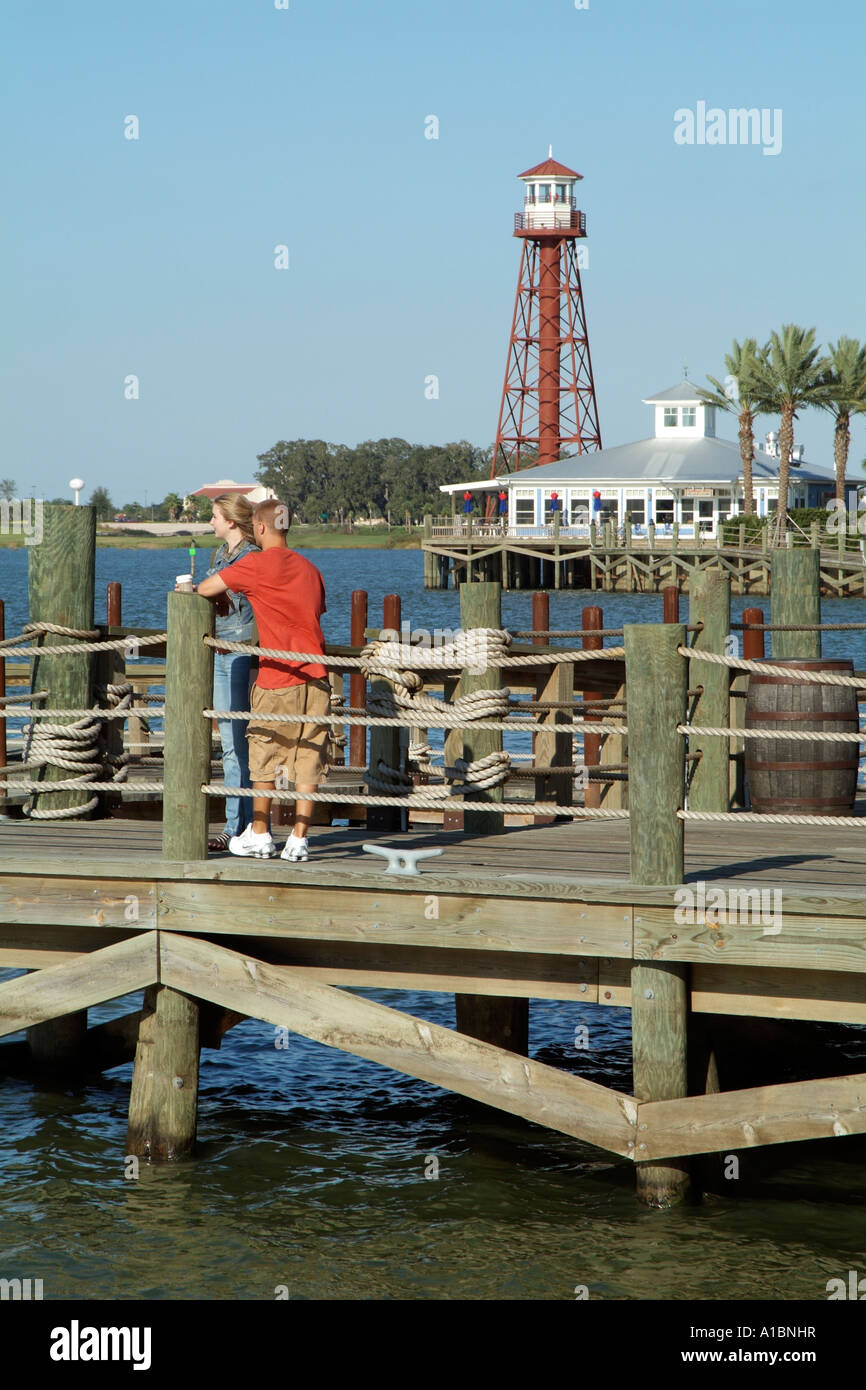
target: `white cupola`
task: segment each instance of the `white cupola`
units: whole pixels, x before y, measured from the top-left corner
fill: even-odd
[[[653,406],[655,410],[655,438],[660,439],[684,439],[715,438],[715,407],[704,402],[691,382],[684,378],[679,384],[644,399],[644,403]]]
[[[525,184],[523,225],[526,229],[568,227],[572,226],[572,213],[576,210],[575,183],[584,176],[553,160],[551,145],[548,159],[518,176]]]

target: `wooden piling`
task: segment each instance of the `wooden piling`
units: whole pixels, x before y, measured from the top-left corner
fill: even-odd
[[[365,635],[368,617],[368,599],[367,592],[363,590],[354,590],[351,595],[350,642],[353,647],[362,648],[365,644]],[[349,730],[349,762],[352,767],[367,767],[367,729],[361,725],[350,725]],[[353,669],[349,682],[349,701],[351,709],[362,710],[366,709],[366,679],[360,671]]]
[[[736,738],[731,740],[730,787],[732,809],[746,809],[748,800],[745,773],[745,740]],[[749,673],[733,671],[730,689],[730,717],[729,722],[731,727],[745,727],[746,701],[749,682]],[[744,625],[742,641],[742,655],[745,660],[762,660],[764,656],[764,631],[749,631]],[[761,608],[752,607],[743,610],[742,621],[745,625],[751,623],[764,624],[764,613]]]
[[[694,634],[694,649],[724,655],[730,633],[730,580],[717,568],[693,572],[689,592],[689,622],[694,625],[703,624],[701,631]],[[691,810],[722,812],[730,808],[729,746],[727,738],[692,736],[689,743],[689,752],[701,754],[694,766],[689,787],[689,806]],[[689,665],[690,686],[703,690],[690,709],[690,722],[698,726],[725,727],[728,723],[730,708],[730,682],[729,667],[695,662]]]
[[[167,596],[167,634],[162,854],[168,860],[202,860],[207,858],[208,826],[208,799],[201,791],[201,785],[210,781],[211,751],[210,722],[202,717],[202,710],[211,706],[213,683],[213,649],[203,641],[214,632],[214,605],[196,594],[170,592]]]
[[[185,994],[164,986],[154,986],[146,990],[139,1030],[131,1089],[126,1154],[132,1156],[145,1157],[156,1160],[177,1160],[189,1155],[194,1147],[196,1134],[199,1064],[199,1004]]]
[[[804,547],[774,550],[771,560],[771,624],[814,624],[821,622],[820,577],[820,556],[818,551]],[[772,659],[806,658],[821,659],[821,635],[819,631],[804,632],[772,632]]]
[[[501,586],[495,582],[474,582],[463,585],[460,594],[461,629],[466,633],[479,628],[501,629]],[[496,730],[473,730],[471,725],[461,733],[462,755],[467,761],[478,760],[502,749],[502,733]],[[461,675],[461,692],[465,694],[480,690],[501,688],[503,684],[501,668],[489,668],[482,671],[464,669]],[[464,816],[465,830],[470,834],[490,834],[503,831],[503,817],[494,813],[465,811]],[[494,788],[472,793],[472,799],[493,802],[504,800],[502,786]]]
[[[29,552],[29,620],[50,622],[79,630],[93,631],[96,516],[93,507],[43,504],[43,540]],[[92,703],[93,655],[83,653],[51,658],[36,657],[32,663],[31,688],[48,690],[47,698],[39,703],[40,709],[89,708]],[[79,808],[91,799],[86,789],[64,791],[47,795],[33,794],[33,809],[42,811]],[[75,776],[69,769],[46,767],[38,779],[49,783]],[[77,640],[47,633],[40,643],[45,649]],[[73,717],[61,716],[50,722],[61,724],[73,722]]]
[[[573,735],[570,731],[563,733],[553,732],[556,725],[569,722],[569,711],[562,709],[552,709],[538,713],[538,721],[550,727],[550,731],[533,735],[533,752],[535,765],[562,768],[562,773],[543,773],[535,777],[534,787],[536,801],[552,801],[561,806],[571,806],[573,799],[574,765],[573,750]],[[574,663],[561,662],[546,671],[541,669],[535,680],[535,700],[561,704],[573,701]],[[532,626],[540,635],[533,638],[533,645],[549,646],[551,638],[547,635],[550,628],[549,592],[533,594]],[[545,823],[549,817],[535,816],[535,823]]]
[[[438,577],[438,557],[425,548],[423,552],[424,560],[424,589],[435,589],[440,587]],[[432,515],[425,514],[423,520],[423,542],[425,547],[432,544],[433,534],[433,524]]]
[[[676,652],[685,641],[685,629],[681,624],[625,625],[626,669],[630,671],[628,715],[630,750],[630,880],[644,885],[683,883],[683,822],[676,816],[683,803],[685,738],[675,730],[685,717],[688,662]],[[631,967],[634,1094],[642,1101],[682,1098],[688,1094],[687,1053],[688,966],[677,963],[641,961]],[[680,1158],[654,1164],[640,1161],[641,1137],[637,1131],[637,1195],[646,1205],[669,1206],[685,1199],[690,1183],[688,1163]]]
[[[369,769],[375,775],[380,761],[395,770],[400,767],[402,730],[398,727],[372,727],[370,731]],[[367,829],[373,832],[393,832],[403,829],[407,813],[399,807],[377,807],[367,806]],[[384,597],[383,608],[383,630],[393,634],[393,641],[401,640],[401,599],[399,595],[391,594]],[[371,696],[376,693],[391,693],[393,686],[382,677],[378,677],[370,682]],[[375,788],[370,787],[370,793],[375,795]]]
[[[458,1031],[521,1055],[528,1055],[528,999],[459,993],[456,997],[456,1025]],[[501,589],[499,583],[467,583],[460,590],[461,629],[466,632],[476,628],[501,628]],[[471,726],[462,732],[463,757],[468,760],[477,760],[502,749],[502,733],[495,730],[472,730]],[[465,669],[461,676],[461,690],[465,693],[482,689],[500,689],[503,683],[501,668],[490,668],[482,672]],[[471,834],[489,834],[504,830],[503,817],[492,813],[465,811],[464,816],[465,830]],[[472,800],[503,801],[503,788],[497,788],[472,793]]]
[[[603,648],[603,638],[593,633],[603,628],[603,612],[601,607],[593,605],[585,607],[581,610],[581,626],[584,630],[581,640],[582,650],[597,650]],[[584,731],[583,742],[583,761],[586,769],[596,771],[600,762],[602,742],[602,735]],[[601,803],[601,783],[596,782],[587,782],[584,792],[584,803],[586,807],[598,808]],[[583,701],[594,702],[602,697],[599,692],[591,688],[584,688],[582,692]],[[587,709],[584,717],[588,720],[601,719],[601,715],[595,715]]]
[[[117,649],[102,652],[96,655],[94,666],[94,682],[97,687],[106,687],[112,684],[123,684],[126,678],[126,659],[123,650]],[[124,752],[124,721],[119,719],[105,720],[102,739],[102,748],[107,756],[118,759]],[[121,597],[121,584],[116,581],[108,582],[106,596],[106,633],[113,627],[119,628],[122,624]],[[121,804],[120,793],[101,793],[100,815],[109,815],[112,808]],[[107,689],[100,699],[101,707],[108,709],[113,708]],[[131,743],[133,722],[131,718],[128,722]]]

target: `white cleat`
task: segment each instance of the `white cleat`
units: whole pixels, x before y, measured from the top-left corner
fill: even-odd
[[[287,840],[281,852],[281,858],[290,862],[302,862],[309,860],[309,849],[307,837],[296,837],[292,835]]]
[[[240,836],[231,837],[228,848],[231,853],[237,856],[267,858],[275,857],[277,851],[272,837],[269,832],[259,834],[252,832],[252,827],[248,825]]]

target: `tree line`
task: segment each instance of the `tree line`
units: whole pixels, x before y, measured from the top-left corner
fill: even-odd
[[[844,483],[850,447],[852,416],[866,413],[866,345],[843,335],[824,352],[814,330],[787,323],[760,347],[755,337],[733,342],[731,352],[724,357],[728,375],[723,383],[709,375],[710,389],[697,388],[703,401],[736,415],[743,472],[744,511],[747,518],[754,514],[753,469],[755,420],[762,415],[779,416],[779,493],[776,516],[776,539],[783,544],[787,523],[787,505],[795,420],[802,409],[811,407],[825,411],[834,422],[834,461],[836,498],[845,505]]]
[[[272,489],[280,499],[288,503],[298,520],[312,524],[393,517],[401,522],[406,515],[417,521],[426,513],[447,510],[439,485],[488,476],[493,447],[479,448],[464,440],[443,445],[415,445],[401,438],[364,441],[354,447],[313,440],[280,441],[257,457],[256,481]],[[171,492],[164,499],[145,504],[135,501],[117,505],[106,487],[96,487],[88,499],[100,520],[114,520],[118,515],[131,521],[208,521],[213,514],[210,499]],[[19,496],[13,479],[0,480],[0,497],[11,499]],[[71,505],[69,496],[50,500]]]

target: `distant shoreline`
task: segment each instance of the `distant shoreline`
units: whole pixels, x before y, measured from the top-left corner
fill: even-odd
[[[403,528],[393,528],[391,532],[363,528],[350,533],[313,528],[293,527],[289,533],[289,542],[293,549],[420,549],[421,539],[417,532],[409,533]],[[153,550],[171,549],[188,551],[193,542],[197,551],[214,548],[221,543],[214,534],[160,536],[154,535],[117,535],[97,531],[96,548],[123,548]],[[0,535],[0,549],[26,548],[24,536],[16,535]]]

